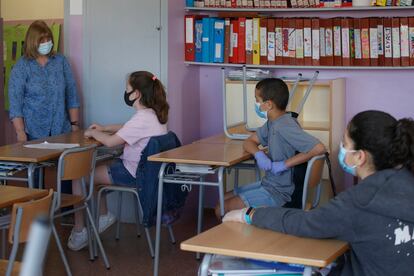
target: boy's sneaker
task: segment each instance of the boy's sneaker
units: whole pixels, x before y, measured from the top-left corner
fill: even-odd
[[[103,215],[99,216],[99,230],[98,228],[99,233],[101,233],[108,229],[111,225],[115,223],[116,219],[116,217],[111,213],[109,212],[105,215]]]
[[[88,244],[88,236],[87,229],[84,227],[81,232],[77,232],[72,229],[72,231],[69,238],[67,246],[68,246],[68,248],[74,251],[78,251],[87,246]]]

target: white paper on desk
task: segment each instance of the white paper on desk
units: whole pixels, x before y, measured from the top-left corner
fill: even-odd
[[[46,141],[45,142],[36,144],[28,144],[24,145],[24,147],[38,149],[57,149],[55,150],[61,149],[65,149],[70,148],[79,147],[80,145],[76,143],[50,143]]]

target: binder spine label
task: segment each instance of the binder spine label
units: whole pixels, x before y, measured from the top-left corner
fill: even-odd
[[[320,43],[319,33],[319,29],[312,29],[312,59],[317,60],[321,59],[320,58],[320,54],[319,47],[320,49],[319,41]]]
[[[341,56],[341,27],[339,26],[335,26],[333,27],[334,39],[334,56]]]
[[[325,28],[325,46],[326,56],[333,56],[333,37],[332,30],[331,28],[327,28],[326,30]]]
[[[392,40],[393,58],[400,58],[400,36],[400,32],[399,28],[392,28]]]
[[[408,57],[409,55],[409,49],[408,32],[408,25],[401,25],[400,29],[401,49],[401,57]]]
[[[303,29],[297,29],[296,32],[296,58],[304,58],[304,49],[303,40],[304,42],[303,35]]]
[[[384,56],[388,58],[392,58],[393,54],[392,53],[392,28],[387,27],[385,28],[384,29]]]
[[[376,59],[374,58],[378,58],[378,35],[377,28],[370,28],[370,35],[369,33],[370,41],[370,57]]]
[[[384,30],[383,25],[378,25],[377,31],[378,45],[378,55],[384,55]]]
[[[312,34],[311,36],[312,31],[311,28],[304,28],[304,57],[312,57]]]
[[[360,29],[355,29],[354,32],[355,50],[355,58],[357,59],[361,59],[362,57],[361,39],[361,33]]]
[[[268,57],[268,61],[275,61],[275,33],[273,32],[268,32],[268,47],[267,51]]]
[[[369,42],[369,33],[368,29],[362,29],[361,32],[361,38],[362,54],[362,58],[365,59],[369,59],[370,57],[369,51],[370,47]]]
[[[260,56],[267,56],[267,28],[265,27],[260,27]]]
[[[325,57],[326,56],[326,52],[325,37],[325,28],[321,27],[323,28],[320,28],[320,44],[319,42],[320,48],[320,55],[321,57]]]
[[[278,56],[282,57],[283,55],[283,41],[282,28],[275,28],[275,56]]]

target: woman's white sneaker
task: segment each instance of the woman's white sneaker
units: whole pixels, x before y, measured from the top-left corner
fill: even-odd
[[[99,216],[99,230],[98,228],[99,233],[101,233],[108,229],[111,225],[115,223],[116,219],[116,217],[111,213],[109,212],[105,215],[103,215]]]

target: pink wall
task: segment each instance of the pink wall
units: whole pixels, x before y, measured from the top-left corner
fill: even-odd
[[[185,1],[179,0],[170,0],[168,3],[168,83],[167,90],[170,107],[169,123],[168,124],[170,130],[176,132],[184,144],[190,143],[200,137],[200,113],[199,78],[199,68],[186,66],[184,63],[184,52],[183,48],[184,34],[184,7]]]

